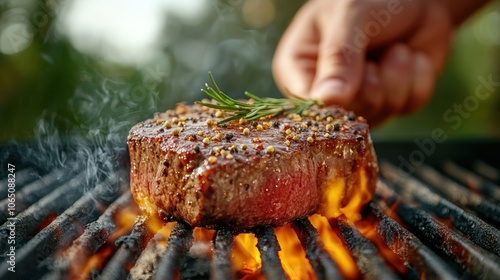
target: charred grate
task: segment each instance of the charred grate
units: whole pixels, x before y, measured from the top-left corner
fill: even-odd
[[[43,173],[30,167],[17,173],[19,208],[16,216],[15,273],[9,271],[10,248],[6,242],[1,243],[0,279],[238,279],[247,275],[234,269],[234,251],[237,246],[236,238],[242,233],[230,228],[219,228],[213,231],[211,239],[204,245],[196,238],[196,229],[182,222],[161,224],[140,215],[128,190],[128,171],[121,169],[101,178],[89,181],[84,168],[75,164]],[[402,172],[392,162],[380,160],[381,179],[374,199],[364,210],[363,218],[371,221],[372,233],[368,233],[343,216],[327,221],[328,230],[340,241],[339,246],[345,248],[357,272],[347,276],[342,269],[342,259],[333,253],[322,238],[322,229],[315,227],[309,218],[305,217],[292,222],[290,227],[314,275],[309,278],[326,279],[359,278],[376,279],[418,278],[467,279],[500,279],[500,229],[499,170],[496,165],[481,160],[468,165],[446,160],[440,165],[419,165],[411,175]],[[278,230],[268,227],[258,227],[247,233],[257,237],[255,246],[262,260],[255,277],[270,279],[297,279],[287,271],[288,264],[284,263]],[[8,240],[10,232],[8,216],[1,216],[0,235],[3,240]],[[1,211],[6,212],[8,200],[0,200]],[[396,258],[396,263],[389,258]]]

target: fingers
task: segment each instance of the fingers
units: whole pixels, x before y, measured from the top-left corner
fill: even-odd
[[[321,40],[319,44],[316,73],[311,90],[311,97],[322,100],[327,104],[336,104],[347,107],[354,98],[359,90],[363,75],[364,61],[368,40],[364,34],[357,36],[353,33],[353,27],[362,26],[361,20],[363,17],[357,15],[355,8],[344,8],[352,12],[348,13],[337,13],[325,19],[318,19],[319,26],[328,27],[339,27],[337,28],[324,28],[320,31]],[[338,8],[341,11],[345,9]]]
[[[371,121],[371,119],[380,114],[383,105],[385,100],[385,97],[382,86],[378,66],[373,62],[367,62],[361,89],[358,95],[356,96],[354,101],[348,106],[345,108],[355,112]]]
[[[327,104],[338,104],[366,117],[371,124],[382,121],[391,116],[415,111],[427,103],[430,98],[436,76],[443,64],[449,48],[449,37],[441,35],[449,32],[449,27],[443,23],[436,27],[432,26],[436,22],[446,21],[439,12],[425,13],[424,5],[419,1],[406,2],[400,6],[391,6],[385,1],[368,2],[354,0],[346,1],[316,0],[307,2],[299,11],[279,43],[273,61],[273,74],[278,87],[285,95],[290,92],[301,97],[320,99]],[[376,64],[367,60],[366,52],[378,47],[386,52]]]
[[[428,56],[422,53],[416,53],[414,56],[413,80],[413,84],[411,94],[406,102],[405,108],[403,109],[403,113],[410,113],[415,111],[421,108],[428,103],[432,95],[436,78],[436,74],[433,66],[431,61]]]
[[[447,17],[448,13],[442,11],[443,7],[439,5],[439,1],[433,1],[437,4],[431,9],[429,9],[422,21],[421,26],[408,42],[408,45],[414,49],[416,49],[425,54],[429,59],[433,67],[434,75],[438,75],[444,66],[450,50],[453,31],[453,27],[450,19]]]
[[[388,116],[398,114],[402,112],[411,93],[413,81],[413,66],[414,62],[413,56],[409,48],[402,44],[397,44],[388,49],[380,64],[381,71],[381,77],[385,98],[384,110],[383,114],[388,115]]]
[[[284,94],[290,92],[303,97],[321,99],[327,104],[336,104],[348,107],[360,90],[365,64],[365,56],[367,48],[385,44],[402,36],[413,29],[420,16],[422,5],[418,2],[400,3],[394,6],[384,1],[375,1],[369,2],[352,0],[346,1],[317,0],[307,2],[299,11],[286,31],[277,47],[273,61],[273,74],[278,87]]]
[[[435,81],[435,73],[432,62],[427,55],[418,52],[414,53],[407,46],[401,45],[397,45],[392,47],[388,50],[379,64],[367,61],[361,88],[359,93],[347,108],[366,118],[372,126],[379,124],[392,116],[409,113],[421,108],[428,102],[432,94]]]
[[[361,34],[361,40],[353,34],[353,27],[358,26],[363,26],[359,20],[366,18],[358,15],[361,11],[353,12],[354,9],[341,6],[352,5],[357,1],[349,1],[333,2],[329,1],[310,1],[299,11],[286,31],[277,47],[273,61],[273,74],[278,87],[283,93],[291,92],[304,97],[321,99],[327,104],[337,104],[346,106],[354,97],[359,88],[362,77],[365,51],[368,40]]]
[[[367,62],[361,89],[359,93],[351,103],[348,108],[368,119],[371,125],[379,123],[393,115],[401,114],[407,105],[409,99],[412,95],[414,75],[414,56],[408,47],[402,44],[398,44],[389,48],[384,55],[381,61],[377,65],[373,62]]]
[[[318,47],[319,35],[314,25],[311,6],[308,2],[296,15],[289,27],[285,32],[278,45],[273,58],[273,75],[276,83],[281,92],[286,95],[290,93],[306,98],[310,98],[309,93],[316,71],[317,51]]]

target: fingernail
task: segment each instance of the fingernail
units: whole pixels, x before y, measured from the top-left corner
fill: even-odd
[[[325,81],[321,83],[313,90],[312,97],[317,99],[326,100],[338,97],[343,95],[348,92],[349,86],[344,80],[336,78],[338,79],[332,79]]]
[[[409,52],[405,46],[401,45],[398,45],[394,47],[392,55],[390,59],[392,63],[398,64],[402,64],[407,62],[409,58]]]

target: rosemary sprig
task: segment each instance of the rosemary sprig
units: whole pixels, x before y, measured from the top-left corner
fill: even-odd
[[[274,116],[280,114],[299,114],[314,105],[324,105],[320,100],[309,100],[290,94],[289,95],[293,98],[265,98],[259,97],[247,91],[244,93],[248,98],[253,99],[253,102],[236,100],[225,94],[218,86],[211,72],[209,72],[209,77],[213,87],[207,84],[205,84],[206,89],[201,89],[205,94],[217,102],[213,103],[198,101],[195,103],[208,107],[221,110],[232,115],[218,122],[223,123],[242,118],[249,120],[253,120],[268,116]]]

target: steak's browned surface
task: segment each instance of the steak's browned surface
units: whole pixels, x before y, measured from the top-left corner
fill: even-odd
[[[257,121],[233,121],[220,125],[215,123],[225,117],[223,113],[197,105],[190,106],[178,105],[175,110],[170,110],[134,126],[129,134],[128,143],[131,160],[131,190],[141,209],[151,214],[158,214],[163,218],[183,220],[194,226],[214,227],[221,225],[249,228],[259,225],[283,225],[297,218],[317,213],[332,217],[344,212],[354,213],[370,199],[375,189],[377,170],[376,158],[365,119],[338,107],[312,108],[301,115],[278,116]]]

